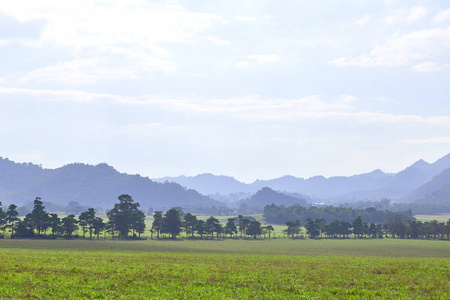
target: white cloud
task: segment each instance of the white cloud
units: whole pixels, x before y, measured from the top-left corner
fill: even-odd
[[[252,60],[258,64],[263,64],[279,62],[280,60],[280,55],[270,54],[268,55],[250,55],[246,57]]]
[[[19,79],[20,81],[25,82],[31,81],[38,82],[60,82],[69,85],[75,85],[87,83],[94,83],[100,80],[105,80],[132,79],[137,78],[135,70],[128,68],[113,68],[101,66],[98,60],[94,59],[76,59],[76,60],[65,62],[59,62],[55,65],[46,67],[32,71]]]
[[[413,22],[418,20],[426,16],[427,14],[427,9],[421,6],[417,6],[412,8],[406,18],[406,21],[409,22]]]
[[[398,24],[411,23],[417,21],[421,19],[427,15],[427,10],[425,7],[421,6],[415,6],[410,9],[406,9],[398,10],[393,14],[385,18],[384,20],[387,25],[394,25]]]
[[[361,55],[355,58],[341,57],[330,62],[337,66],[347,66],[351,65],[363,67],[386,66],[395,66],[407,64],[411,61],[425,58],[450,50],[450,26],[446,28],[425,29],[390,39],[382,45],[376,47],[369,54]]]
[[[225,40],[212,36],[207,36],[205,39],[216,44],[223,45],[230,45],[233,44],[229,41]]]
[[[168,43],[186,43],[214,25],[223,21],[223,18],[215,14],[191,12],[185,10],[180,6],[161,3],[152,3],[142,0],[120,1],[122,0],[100,1],[81,0],[76,2],[38,1],[17,0],[2,4],[2,10],[23,23],[32,20],[44,20],[46,25],[41,32],[39,44],[47,49],[63,49],[66,56],[64,61],[29,72],[21,80],[46,81],[56,81],[66,83],[91,83],[101,80],[137,78],[140,71],[155,71],[172,72],[176,70],[178,66],[172,59],[167,47]],[[210,37],[210,41],[223,44],[228,42]],[[122,67],[116,64],[124,59]]]
[[[433,19],[433,22],[436,23],[440,23],[445,22],[445,21],[450,19],[450,9],[446,9],[448,10],[441,11],[437,14],[435,16]]]
[[[369,22],[371,18],[370,15],[367,15],[362,18],[356,21],[356,25],[357,24],[361,26],[368,23]]]
[[[450,137],[435,137],[433,138],[428,138],[416,139],[412,139],[404,140],[405,143],[418,144],[450,144]]]
[[[252,22],[256,21],[256,19],[252,17],[242,16],[235,16],[234,19],[238,21],[245,22]]]
[[[237,67],[249,67],[250,65],[251,64],[247,61],[241,61],[237,63],[234,65]]]
[[[339,98],[340,101],[345,103],[349,103],[357,101],[357,97],[353,96],[355,95],[351,95],[343,94],[345,95],[341,95]]]
[[[440,71],[442,70],[442,66],[434,62],[428,61],[430,62],[425,62],[415,65],[410,69],[420,72],[435,72]]]

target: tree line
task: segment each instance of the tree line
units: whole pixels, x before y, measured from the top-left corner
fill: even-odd
[[[352,222],[334,220],[328,224],[324,218],[316,219],[307,218],[304,224],[304,227],[309,238],[315,238],[319,237],[326,238],[347,238],[351,236],[358,238],[383,238],[387,237],[394,238],[421,239],[450,239],[450,218],[446,223],[435,220],[424,222],[410,219],[404,220],[400,214],[395,214],[389,217],[385,223],[370,223],[363,222],[361,216],[356,217]],[[292,238],[298,238],[302,236],[301,233],[302,229],[300,220],[286,222],[287,229],[285,229],[285,233]]]
[[[73,213],[61,218],[57,213],[49,213],[46,211],[41,198],[37,197],[33,202],[33,210],[22,219],[18,217],[17,205],[12,204],[4,211],[0,201],[0,229],[3,233],[0,237],[4,237],[7,229],[11,232],[11,238],[27,238],[31,237],[48,238],[64,237],[68,238],[78,236],[73,234],[81,230],[85,239],[87,232],[92,240],[93,235],[99,238],[102,233],[123,238],[128,238],[130,233],[136,238],[145,231],[145,214],[139,208],[139,203],[135,203],[131,196],[124,194],[118,197],[119,201],[107,214],[108,221],[96,216],[94,208],[89,208],[76,217]]]
[[[217,218],[210,216],[206,221],[197,219],[198,217],[189,213],[185,213],[179,208],[174,208],[167,210],[163,216],[162,211],[154,211],[152,226],[150,230],[152,239],[155,238],[160,239],[162,234],[175,240],[180,233],[184,232],[187,238],[209,238],[214,239],[214,236],[219,239],[228,235],[230,238],[237,237],[244,237],[248,236],[255,239],[262,235],[270,237],[274,229],[272,225],[263,226],[260,222],[251,217],[245,217],[241,215],[237,217],[228,219],[226,224],[223,226]]]
[[[18,218],[17,206],[12,204],[4,211],[0,202],[0,229],[3,233],[0,237],[4,237],[6,230],[11,231],[11,238],[26,238],[30,237],[47,238],[67,237],[66,238],[80,237],[77,232],[81,229],[83,239],[88,235],[91,240],[95,236],[98,240],[102,234],[124,239],[133,238],[139,238],[146,228],[145,220],[146,216],[139,208],[139,203],[133,201],[131,196],[124,194],[118,197],[119,203],[114,204],[113,208],[107,212],[107,220],[96,216],[94,208],[89,208],[77,216],[70,214],[62,218],[57,213],[48,213],[39,197],[34,200],[32,211],[22,219]],[[401,214],[388,214],[385,222],[378,223],[365,221],[362,216],[355,217],[352,221],[338,220],[329,221],[323,217],[314,218],[308,217],[303,221],[298,218],[294,218],[285,222],[286,228],[283,233],[292,238],[299,238],[304,236],[303,231],[311,238],[347,238],[351,236],[359,238],[367,237],[376,238],[390,237],[394,238],[429,239],[450,239],[450,220],[446,223],[434,220],[429,222],[422,222]],[[264,225],[253,218],[240,215],[233,218],[228,218],[227,223],[223,225],[218,219],[212,216],[205,220],[197,219],[196,215],[186,213],[180,208],[171,208],[164,213],[156,210],[153,215],[153,223],[149,230],[152,239],[170,238],[175,239],[181,234],[190,239],[218,239],[227,237],[232,238],[270,238],[274,230],[272,225]],[[265,207],[265,212],[273,212],[276,208],[287,209],[282,205],[278,207],[273,204]],[[289,209],[300,209],[300,206],[294,206]]]
[[[340,220],[348,222],[352,222],[357,216],[360,216],[364,222],[373,223],[383,223],[396,214],[401,215],[404,220],[414,220],[413,214],[410,210],[402,212],[395,212],[387,210],[378,210],[374,207],[370,207],[365,209],[355,209],[347,207],[321,206],[316,206],[306,207],[296,204],[297,205],[288,206],[272,204],[265,206],[263,215],[267,223],[284,225],[287,221],[298,220],[304,224],[308,218],[315,220],[316,219],[324,219],[328,224],[336,220]]]

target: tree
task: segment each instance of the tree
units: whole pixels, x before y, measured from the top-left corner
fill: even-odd
[[[153,216],[154,220],[152,224],[152,228],[151,230],[156,232],[157,234],[157,239],[159,239],[160,232],[162,231],[163,227],[163,218],[162,211],[155,211]],[[152,233],[153,235],[153,232]]]
[[[275,231],[274,230],[273,226],[271,225],[267,225],[266,227],[265,225],[265,230],[267,231],[269,235],[269,240],[271,237],[271,232]]]
[[[217,234],[217,238],[219,237],[219,233],[221,233],[222,229],[222,227],[218,219],[212,216],[211,216],[207,219],[206,224],[206,229],[209,234],[210,232],[212,239],[215,231]]]
[[[229,234],[230,236],[231,239],[233,234],[237,234],[237,229],[235,221],[235,218],[228,218],[228,220],[225,226],[225,234]]]
[[[199,220],[196,225],[195,228],[195,229],[200,236],[201,240],[203,236],[203,234],[205,234],[207,229],[206,226],[206,222],[202,220]]]
[[[75,215],[71,214],[62,219],[62,228],[67,237],[71,237],[74,231],[78,230],[78,224],[77,226],[78,220],[76,220]]]
[[[248,235],[253,236],[254,239],[258,238],[256,237],[260,235],[261,235],[262,231],[261,227],[261,223],[257,221],[251,221],[248,226],[246,233]]]
[[[14,235],[14,230],[15,224],[19,219],[18,217],[17,206],[13,204],[10,204],[8,208],[5,219],[8,227],[11,229],[11,237],[15,236]]]
[[[96,217],[93,221],[92,225],[93,231],[93,232],[97,237],[98,240],[99,238],[99,236],[102,231],[106,228],[106,224],[104,222],[102,218],[98,217]]]
[[[95,209],[93,208],[88,208],[87,211],[81,213],[78,218],[79,220],[79,224],[82,228],[83,232],[83,237],[85,237],[85,232],[87,231],[86,227],[88,228],[90,236],[90,239],[92,239],[93,227],[93,223],[96,217],[95,214]]]
[[[49,215],[49,225],[52,231],[52,235],[59,235],[61,232],[62,234],[61,220],[57,214],[55,213],[53,213]]]
[[[305,227],[308,235],[309,235],[311,239],[313,239],[318,236],[320,235],[319,222],[314,222],[311,218],[307,218],[306,221]]]
[[[177,208],[172,208],[167,211],[166,212],[163,219],[164,231],[165,232],[171,234],[172,238],[172,239],[176,239],[176,237],[181,231],[181,227],[180,210]]]
[[[45,206],[44,208],[43,203],[39,197],[36,197],[36,198],[33,203],[33,210],[26,216],[29,216],[29,220],[33,227],[37,232],[38,235],[40,235],[43,229],[48,227],[48,222],[49,216],[47,212],[45,210]]]
[[[120,202],[115,204],[113,209],[108,212],[107,215],[110,221],[110,225],[113,230],[117,230],[119,233],[119,237],[123,238],[127,238],[130,230],[133,230],[133,225],[137,223],[136,219],[142,219],[143,214],[145,219],[145,214],[139,210],[139,203],[133,201],[132,197],[126,194],[121,194],[118,198]]]
[[[250,221],[246,218],[245,218],[241,215],[238,216],[239,223],[238,221],[239,231],[241,234],[241,238],[243,233],[244,234],[245,234],[247,227]]]
[[[196,216],[191,214],[192,213],[186,213],[183,218],[183,227],[185,228],[186,234],[187,235],[191,235],[192,238],[194,234],[194,229],[198,221]]]
[[[360,238],[363,233],[364,235],[364,226],[362,220],[360,216],[359,216],[352,222],[353,230],[353,234]]]
[[[3,237],[5,232],[6,228],[6,214],[3,210],[2,208],[2,204],[0,201],[0,230],[3,230]]]
[[[290,234],[293,239],[294,237],[294,235],[298,235],[301,229],[300,221],[298,220],[294,221],[287,221],[286,224],[288,226],[286,230],[283,231],[289,236]]]
[[[134,217],[134,221],[132,225],[133,235],[134,237],[136,232],[138,233],[138,237],[140,238],[140,236],[145,230],[146,225],[145,222],[146,215],[142,211],[138,210],[135,215]]]

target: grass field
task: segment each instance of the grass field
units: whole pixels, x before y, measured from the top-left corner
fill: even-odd
[[[446,223],[449,219],[450,221],[450,214],[442,214],[438,215],[415,215],[414,217],[419,221],[423,221],[423,222],[427,221],[436,220],[439,222],[443,222]]]
[[[0,298],[5,299],[121,299],[346,299],[350,298],[385,299],[450,299],[450,241],[398,240],[394,239],[372,240],[291,240],[285,239],[252,241],[248,240],[201,241],[180,240],[176,241],[46,240],[0,240]]]

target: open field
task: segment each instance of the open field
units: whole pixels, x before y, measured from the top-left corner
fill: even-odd
[[[373,240],[289,240],[285,239],[252,241],[248,240],[203,241],[197,240],[160,241],[62,240],[6,240],[0,240],[0,299],[19,298],[47,299],[51,298],[82,299],[130,299],[277,299],[386,298],[427,298],[444,299],[450,297],[450,241],[399,240],[395,239]]]
[[[447,222],[450,218],[450,214],[442,214],[438,215],[415,215],[414,217],[419,221],[427,221],[436,220],[439,222]]]

